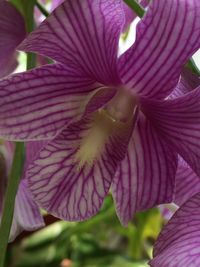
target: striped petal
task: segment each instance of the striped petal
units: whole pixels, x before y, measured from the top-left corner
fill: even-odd
[[[32,199],[27,187],[27,180],[23,180],[20,184],[16,197],[15,203],[15,207],[13,221],[11,229],[9,241],[13,241],[19,233],[25,230],[28,231],[33,231],[44,226],[44,221],[39,209]]]
[[[85,157],[91,152],[95,151],[95,147],[102,149],[96,145],[102,137],[99,133],[99,139],[93,138],[88,130],[91,128],[90,119],[87,123],[85,119],[77,123],[71,125],[63,131],[60,135],[41,150],[39,157],[29,168],[27,172],[27,176],[29,180],[29,188],[36,202],[42,207],[54,215],[65,220],[75,221],[80,220],[84,220],[97,213],[102,204],[104,198],[109,190],[111,182],[116,170],[118,162],[122,160],[125,155],[128,141],[130,137],[130,131],[126,131],[118,136],[118,132],[114,133],[104,144],[103,150],[96,156],[87,161],[82,161],[83,159],[78,157],[82,148],[84,137],[89,143],[86,148],[85,153],[81,156]],[[87,138],[88,134],[93,141]]]
[[[199,78],[197,74],[191,72],[188,68],[185,67],[182,69],[180,82],[178,83],[175,89],[172,93],[171,92],[170,98],[176,98],[182,96],[187,93],[198,87],[200,84],[200,76]]]
[[[200,216],[199,212],[200,202],[200,193],[198,193],[185,203],[175,214],[169,222],[162,231],[156,242],[154,249],[154,258],[150,262],[150,267],[181,267],[185,266],[190,267],[196,267],[200,266],[200,259],[199,255],[200,251]]]
[[[200,192],[200,179],[188,165],[182,158],[179,158],[178,169],[177,168],[176,179],[176,183],[175,198],[173,202],[180,206],[194,195]]]
[[[133,91],[144,96],[160,99],[169,95],[176,85],[178,81],[181,72],[182,66],[200,46],[200,4],[199,0],[173,0],[155,0],[150,3],[147,13],[142,21],[138,24],[137,29],[136,41],[130,49],[122,55],[119,61],[119,67],[122,79]]]
[[[69,65],[74,65],[79,68],[85,73],[96,80],[105,84],[115,84],[119,82],[117,71],[117,56],[119,36],[124,22],[124,13],[121,4],[121,0],[100,0],[96,1],[90,0],[67,0],[60,6],[41,24],[37,30],[30,34],[28,38],[20,45],[20,49],[27,51],[32,51],[49,57],[59,62]]]
[[[49,139],[58,134],[66,124],[75,116],[81,112],[81,108],[86,100],[86,95],[99,87],[99,85],[86,78],[78,72],[73,69],[66,68],[60,64],[53,64],[27,72],[13,75],[12,77],[0,81],[0,137],[11,140],[32,140]]]
[[[196,74],[191,71],[187,68],[185,68],[187,67],[183,68],[181,75],[181,78],[182,84],[185,85],[183,86],[189,90],[186,92],[189,92],[194,89],[198,87],[200,84],[200,77]]]
[[[177,154],[170,150],[170,149],[163,139],[159,136],[150,123],[141,113],[140,117],[134,131],[128,148],[128,152],[125,158],[121,163],[115,176],[112,186],[112,190],[115,201],[117,212],[121,222],[126,225],[136,211],[143,210],[152,207],[161,203],[167,203],[172,201],[174,183],[175,181],[175,175],[177,164]]]
[[[6,1],[0,1],[0,11],[1,9],[0,16],[0,78],[6,76],[12,72],[13,72],[17,65],[16,55],[15,50],[16,48],[19,44],[25,37],[25,25],[24,20],[20,13],[16,10],[14,6]]]
[[[15,202],[14,214],[12,224],[9,240],[10,242],[14,240],[18,234],[20,234],[23,230],[32,231],[44,226],[44,222],[38,207],[32,199],[27,187],[27,180],[23,179],[20,183],[17,193],[16,197]],[[3,198],[6,190],[6,186],[9,172],[11,165],[11,159],[14,152],[14,145],[10,142],[6,142],[5,144],[0,146],[1,151],[2,155],[0,153],[0,217],[1,217]],[[38,142],[37,146],[32,144],[32,151],[27,153],[26,154],[25,169],[27,166],[28,161],[29,161],[36,156],[36,147],[39,148],[39,144],[42,145],[42,142]]]
[[[28,165],[34,161],[37,157],[38,156],[40,151],[48,142],[49,141],[35,141],[31,142],[26,142],[26,147],[25,160],[25,164],[24,169],[27,169]]]
[[[150,120],[159,133],[172,147],[190,166],[200,177],[200,166],[199,162],[200,158],[200,87],[183,96],[172,100],[164,101],[151,101],[146,99],[141,101],[143,111]]]

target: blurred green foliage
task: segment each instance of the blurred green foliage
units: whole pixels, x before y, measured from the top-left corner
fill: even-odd
[[[127,228],[121,226],[117,218],[110,195],[106,200],[102,209],[96,216],[85,222],[68,222],[58,221],[24,238],[10,247],[8,253],[8,261],[6,267],[70,267],[130,267],[143,267],[148,266],[147,263],[151,256],[152,248],[153,243],[159,232],[162,225],[162,219],[158,210],[154,209],[136,214],[135,218],[129,224]]]

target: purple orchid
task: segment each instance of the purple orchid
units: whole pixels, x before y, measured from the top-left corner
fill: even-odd
[[[197,193],[200,193],[200,181],[199,176],[196,175],[196,174],[180,156],[179,159],[179,164],[177,170],[176,177],[176,181],[175,194],[174,203],[180,206]]]
[[[118,215],[123,224],[127,224],[135,211],[172,201],[178,154],[200,175],[199,163],[200,150],[198,146],[200,134],[200,88],[182,97],[174,99],[167,98],[177,85],[183,65],[200,46],[200,0],[155,0],[150,3],[147,13],[138,25],[136,40],[133,46],[118,59],[117,55],[119,38],[125,19],[123,4],[121,0],[67,0],[60,6],[20,45],[20,49],[36,52],[54,59],[56,63],[13,76],[0,82],[0,137],[12,140],[50,140],[40,152],[38,157],[29,167],[26,174],[29,181],[29,188],[36,202],[55,216],[68,220],[84,220],[97,213],[111,187]]]
[[[4,77],[13,72],[17,66],[16,52],[16,48],[22,41],[25,37],[26,34],[25,29],[25,25],[23,17],[21,15],[16,9],[13,5],[4,0],[0,0],[0,11],[1,9],[0,16],[0,78]]]
[[[194,73],[187,68],[185,67],[182,69],[180,82],[178,84],[175,89],[170,96],[171,99],[175,98],[183,96],[183,95],[188,93],[200,86],[200,77],[195,73]]]
[[[9,241],[13,241],[19,233],[20,234],[22,230],[31,231],[35,230],[44,226],[44,222],[39,210],[39,209],[32,199],[28,190],[27,184],[27,180],[22,178],[19,186],[18,191],[16,196],[15,205],[13,220],[11,229]],[[11,166],[13,152],[14,152],[13,145],[9,142],[1,145],[0,148],[0,180],[1,184],[0,185],[0,214],[2,211],[3,201],[3,197],[5,193],[8,173]],[[29,162],[33,160],[39,149],[42,145],[42,142],[36,142],[27,145],[27,150],[26,157],[25,168],[28,166]]]
[[[181,267],[185,266],[190,267],[196,267],[200,266],[200,256],[199,258],[200,250],[200,240],[199,236],[200,230],[200,218],[199,214],[200,198],[200,192],[184,203],[178,211],[174,215],[161,233],[156,242],[154,249],[154,258],[150,262],[150,266],[155,267]]]
[[[181,157],[179,156],[175,182],[175,190],[174,203],[180,207],[175,213],[171,211],[171,215],[174,214],[170,221],[164,228],[154,246],[154,257],[150,264],[153,267],[161,267],[159,266],[174,267],[191,266],[198,267],[200,263],[199,256],[200,251],[199,248],[200,241],[199,234],[199,227],[200,219],[198,210],[200,205],[200,181],[199,177]],[[196,89],[200,88],[200,81],[199,77],[188,70],[189,69],[184,68],[181,75],[181,81],[171,96],[172,98],[180,97]],[[169,215],[169,211],[164,213]]]
[[[199,229],[200,219],[199,213],[200,199],[200,179],[182,159],[179,159],[179,167],[177,171],[176,178],[176,185],[175,198],[174,202],[181,207],[175,213],[168,223],[161,232],[154,246],[153,258],[150,262],[150,266],[155,267],[165,266],[168,267],[176,267],[189,266],[198,267],[200,263],[199,256],[200,252],[199,248],[200,242],[199,234],[200,228]]]
[[[179,156],[178,159],[178,165],[176,173],[175,184],[175,192],[174,203],[180,206],[194,195],[200,192],[200,181],[199,177],[181,156]],[[184,67],[181,74],[181,78],[179,84],[170,96],[171,99],[182,97],[182,96],[200,88],[200,78],[197,74],[193,73],[188,69]]]

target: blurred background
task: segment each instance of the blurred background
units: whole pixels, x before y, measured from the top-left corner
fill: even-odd
[[[87,221],[75,223],[59,221],[52,216],[43,214],[46,222],[46,227],[34,233],[23,232],[15,241],[9,245],[8,249],[6,267],[83,267],[143,267],[148,266],[147,262],[151,257],[153,244],[162,226],[165,222],[163,215],[167,210],[166,208],[158,209],[152,209],[146,212],[139,212],[132,221],[128,224],[127,228],[121,226],[117,218],[111,196],[107,196],[101,211],[94,217]]]

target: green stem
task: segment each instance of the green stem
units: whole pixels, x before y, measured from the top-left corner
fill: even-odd
[[[23,168],[24,156],[24,144],[22,143],[16,143],[16,147],[10,175],[7,186],[3,211],[1,224],[0,229],[0,267],[3,267],[4,265],[6,251],[9,238],[10,230],[12,223],[15,202],[15,198],[20,180]]]
[[[186,67],[189,67],[187,68],[191,69],[192,72],[198,74],[196,75],[200,76],[200,71],[197,66],[193,58],[192,58],[187,62]]]
[[[25,0],[21,0],[22,3],[24,16],[26,24],[26,29],[27,33],[29,33],[33,31],[35,26],[34,19],[34,7],[36,3],[36,0],[28,0],[30,1]],[[36,55],[32,53],[27,53],[27,70],[34,68],[36,63]]]
[[[145,14],[145,9],[135,0],[124,0],[125,3],[132,9],[133,9],[133,10],[141,19]]]
[[[8,182],[4,201],[2,217],[0,228],[0,267],[4,266],[6,251],[9,238],[10,231],[12,224],[15,203],[15,199],[20,181],[22,173],[24,160],[24,143],[16,142],[15,151],[11,170],[10,175]],[[26,28],[28,33],[34,29],[34,17],[33,19],[34,12],[34,8],[35,0],[21,0],[21,2],[23,9],[25,19],[26,23]],[[35,67],[35,55],[30,52],[27,56],[27,70],[31,68]]]
[[[46,17],[50,16],[49,15],[48,11],[37,1],[35,2],[37,3],[35,3],[38,8],[42,14]]]
[[[36,59],[36,55],[32,53],[27,53],[27,67],[26,65],[27,70],[31,69],[35,67]]]

